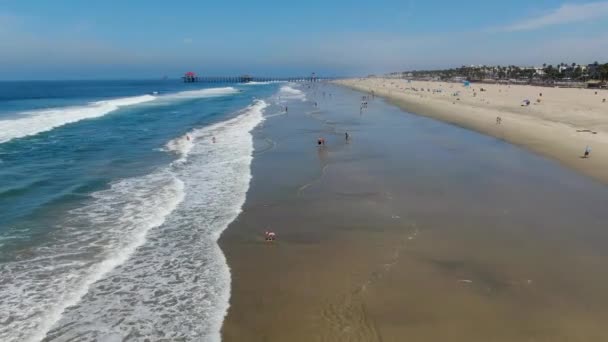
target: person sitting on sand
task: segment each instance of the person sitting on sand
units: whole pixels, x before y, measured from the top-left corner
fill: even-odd
[[[587,145],[584,152],[584,158],[588,158],[590,154],[591,150],[591,148]]]
[[[271,242],[275,241],[276,237],[276,234],[273,232],[269,231],[265,231],[265,241],[270,242]]]

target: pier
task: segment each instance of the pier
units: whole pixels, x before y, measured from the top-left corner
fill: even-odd
[[[261,82],[317,82],[336,79],[334,78],[325,77],[321,78],[317,77],[315,73],[309,76],[279,77],[263,77],[247,75],[235,76],[199,76],[192,72],[186,72],[182,78],[185,83],[193,83],[197,82],[204,83],[238,83]]]

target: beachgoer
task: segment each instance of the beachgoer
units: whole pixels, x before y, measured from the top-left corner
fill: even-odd
[[[265,231],[265,241],[270,242],[275,241],[276,238],[276,234],[273,232],[269,231]]]
[[[320,147],[323,143],[323,139],[322,138],[318,138],[318,144]]]
[[[288,113],[288,106],[285,106],[285,112]]]
[[[349,140],[349,136],[348,132],[345,132],[345,140],[349,141],[347,140]]]
[[[215,143],[216,143],[216,138],[214,137],[212,137],[212,142]]]
[[[190,141],[190,136],[188,135],[186,135],[187,140]]]
[[[591,148],[587,145],[584,152],[584,158],[588,158],[590,154],[591,150]]]
[[[499,125],[501,124],[502,118],[499,116],[497,116],[496,119],[496,124]]]

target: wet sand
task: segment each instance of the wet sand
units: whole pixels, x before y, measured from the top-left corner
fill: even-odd
[[[362,91],[371,92],[383,96],[406,110],[454,124],[502,139],[558,161],[564,165],[608,184],[608,90],[556,88],[521,85],[473,84],[468,88],[459,83],[409,81],[398,79],[366,78],[341,80],[337,83]],[[591,158],[581,159],[587,145],[591,147]],[[496,117],[502,117],[502,124],[496,125]],[[527,99],[531,104],[526,106],[521,102]]]
[[[359,114],[360,93],[328,84],[309,90],[308,99],[320,103],[316,110],[310,101],[290,104],[290,114],[271,117],[255,131],[256,143],[252,182],[247,201],[239,218],[226,230],[220,241],[232,272],[232,303],[223,328],[224,341],[575,341],[603,340],[605,334],[603,322],[608,321],[608,275],[603,271],[608,263],[607,187],[503,141],[422,117],[408,114],[378,98],[370,102],[368,109]],[[269,245],[263,241],[263,230],[276,230],[279,240]],[[315,145],[319,136],[326,137],[328,145],[320,149]],[[344,141],[344,131],[351,133],[350,143]],[[334,96],[322,98],[323,91]]]

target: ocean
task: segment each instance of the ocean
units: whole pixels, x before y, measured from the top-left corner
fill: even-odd
[[[239,214],[249,187],[253,146],[252,131],[269,116],[282,114],[282,108],[291,101],[302,101],[305,97],[295,84],[264,83],[231,85],[184,84],[176,80],[152,81],[74,81],[0,82],[0,341],[121,341],[127,337],[139,340],[220,340],[220,331],[230,296],[230,272],[217,241],[222,232]]]

